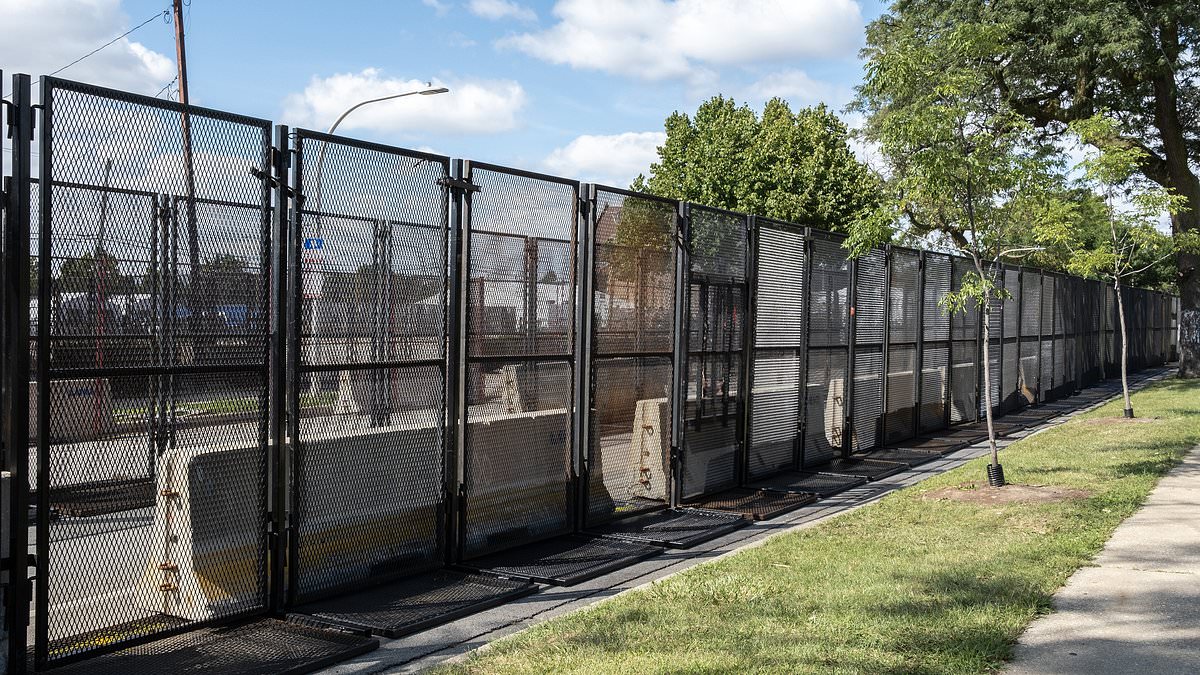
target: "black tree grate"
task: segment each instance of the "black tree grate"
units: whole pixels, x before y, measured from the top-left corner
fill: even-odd
[[[204,673],[220,673],[224,675],[297,675],[314,672],[333,664],[371,651],[378,647],[378,640],[340,631],[326,630],[285,621],[265,619],[227,627],[202,629],[90,658],[84,662],[54,669],[62,675],[146,675]]]
[[[866,481],[861,477],[828,473],[806,472],[787,472],[775,477],[757,483],[751,486],[771,490],[798,493],[804,493],[815,494],[821,497],[828,497],[839,493],[851,488],[863,485]]]
[[[770,520],[817,501],[817,494],[775,492],[759,489],[735,488],[703,497],[689,505],[699,508],[733,512],[752,520]]]
[[[369,634],[397,638],[423,630],[499,605],[538,590],[535,584],[525,581],[443,571],[437,571],[345,596],[303,605],[294,619],[361,630]]]
[[[691,508],[658,511],[615,521],[591,530],[591,533],[611,538],[677,548],[687,548],[723,535],[742,527],[747,522],[740,515],[708,511]]]
[[[487,555],[465,563],[469,568],[501,576],[524,579],[555,585],[570,586],[627,566],[663,551],[660,547],[628,541],[570,535]]]

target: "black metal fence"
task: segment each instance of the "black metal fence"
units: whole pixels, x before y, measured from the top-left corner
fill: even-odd
[[[284,127],[268,122],[45,77],[36,139],[27,77],[8,113],[15,144],[5,207],[5,467],[15,475],[10,545],[31,552],[36,589],[16,585],[8,606],[31,618],[35,666],[44,668],[235,617],[294,609],[316,599],[631,519],[790,470],[819,470],[847,456],[979,418],[984,407],[982,358],[990,360],[992,405],[1001,414],[1063,396],[1117,374],[1120,340],[1114,291],[1100,283],[1008,264],[990,270],[1010,296],[986,309],[992,340],[982,344],[982,311],[945,312],[942,301],[974,269],[968,259],[889,246],[850,260],[838,234],[628,191]],[[1131,369],[1159,365],[1175,357],[1177,300],[1161,293],[1124,288]],[[13,618],[15,648],[24,649],[24,628]],[[25,527],[26,504],[37,506],[31,533]]]

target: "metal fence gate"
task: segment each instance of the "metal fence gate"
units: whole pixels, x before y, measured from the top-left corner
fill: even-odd
[[[916,435],[918,418],[918,357],[921,341],[920,333],[922,312],[921,287],[922,258],[920,252],[892,247],[888,262],[888,289],[886,297],[888,319],[886,385],[885,394],[886,402],[883,421],[883,443],[894,443]]]
[[[747,461],[747,475],[751,480],[763,478],[799,466],[803,399],[802,383],[806,365],[805,328],[807,286],[808,248],[803,228],[757,218],[753,259],[755,263],[752,330],[753,348],[750,371],[749,439]]]
[[[670,505],[673,482],[671,459],[675,371],[678,206],[677,202],[605,187],[596,189],[590,210],[590,298],[586,299],[590,316],[590,380],[587,384],[589,417],[584,486],[584,526],[594,526]]]
[[[272,272],[269,175],[270,124],[265,121],[180,105],[53,78],[42,78],[39,205],[32,264],[37,270],[35,325],[31,330],[35,456],[37,576],[34,619],[35,661],[38,667],[63,663],[208,622],[262,611],[267,607],[269,374],[270,326],[268,294]],[[70,508],[78,517],[52,519],[51,507]],[[126,501],[109,516],[105,500]]]
[[[472,557],[567,533],[574,530],[576,470],[572,443],[575,421],[574,407],[577,226],[579,200],[576,182],[478,163],[467,163],[466,179],[479,189],[468,197],[464,235],[466,339],[460,502],[461,556]]]
[[[300,130],[294,137],[293,181],[296,207],[292,211],[291,242],[290,354],[294,372],[288,393],[291,451],[289,601],[294,603],[442,566],[447,554],[447,507],[443,442],[445,417],[448,235],[447,158]]]
[[[688,234],[687,355],[685,377],[682,450],[682,498],[687,498],[736,486],[741,480],[741,451],[743,436],[743,347],[747,325],[747,264],[749,223],[746,216],[710,208],[692,207],[688,211]]]
[[[885,327],[888,320],[888,299],[889,255],[887,251],[877,248],[856,259],[853,268],[853,345],[852,356],[853,372],[851,398],[849,451],[854,452],[869,450],[879,446],[884,420],[884,375],[887,362],[885,343],[889,331]]]

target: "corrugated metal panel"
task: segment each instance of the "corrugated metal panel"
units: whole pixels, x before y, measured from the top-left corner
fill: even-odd
[[[847,357],[844,351],[835,349],[820,349],[809,351],[806,384],[806,426],[803,450],[803,466],[810,467],[829,461],[841,449],[843,440],[846,364]]]
[[[857,260],[857,280],[855,316],[855,344],[881,344],[883,340],[884,304],[886,296],[886,255],[882,250],[874,249]]]
[[[874,448],[877,444],[879,423],[882,412],[882,394],[883,354],[879,351],[856,351],[854,363],[854,380],[852,417],[854,426],[851,447],[855,452]]]
[[[802,327],[804,288],[804,272],[807,261],[804,236],[793,231],[762,226],[758,231],[758,260],[755,341],[757,347],[801,346],[803,340]]]
[[[797,350],[760,350],[756,352],[753,367],[754,386],[751,404],[751,437],[747,470],[752,478],[758,478],[793,465],[799,439],[801,356]]]
[[[889,339],[891,344],[916,342],[918,334],[918,324],[921,300],[918,296],[920,275],[919,254],[912,251],[894,249],[891,261],[891,283],[889,291],[890,304],[889,325]]]
[[[690,212],[690,234],[691,268],[692,272],[725,276],[741,279],[745,277],[745,256],[747,244],[746,216],[713,210],[698,206],[692,206]]]
[[[916,348],[911,346],[890,347],[888,362],[887,391],[887,414],[884,425],[885,442],[889,443],[903,440],[913,435],[914,429],[914,417],[916,413]]]

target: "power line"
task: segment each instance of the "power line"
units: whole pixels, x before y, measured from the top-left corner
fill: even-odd
[[[54,76],[92,56],[124,38],[155,20],[160,18],[165,21],[169,16],[169,10],[164,10],[155,14],[143,22],[99,47],[84,55],[72,61],[66,65],[50,73],[47,77]],[[43,78],[39,77],[32,82],[34,86]],[[10,92],[2,97],[6,99],[13,93]]]

